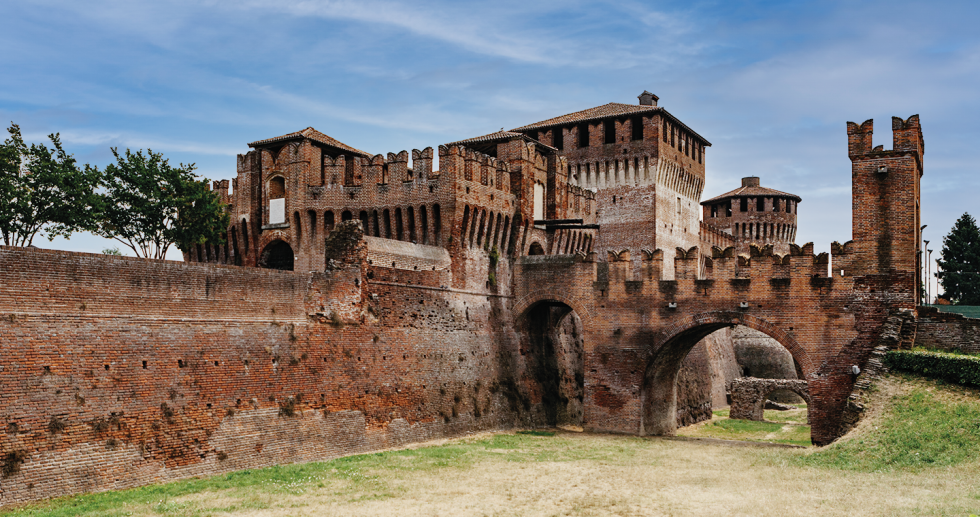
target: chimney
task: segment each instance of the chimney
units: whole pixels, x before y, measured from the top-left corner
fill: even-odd
[[[640,105],[653,106],[657,106],[657,102],[660,98],[648,91],[644,90],[643,93],[638,96]]]
[[[760,187],[760,177],[743,177],[742,180],[742,187]]]

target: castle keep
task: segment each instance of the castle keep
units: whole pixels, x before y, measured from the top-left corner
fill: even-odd
[[[572,424],[593,431],[669,436],[679,426],[711,416],[713,333],[740,325],[764,333],[786,347],[809,390],[813,442],[825,445],[841,434],[848,395],[891,314],[915,309],[919,217],[918,202],[923,146],[918,116],[893,120],[894,149],[871,148],[872,123],[847,124],[854,213],[852,240],[831,245],[833,257],[794,242],[798,196],[764,188],[752,177],[739,189],[701,203],[708,141],[660,106],[656,96],[644,91],[638,105],[612,103],[505,131],[411,152],[370,155],[311,128],[254,142],[238,159],[236,179],[214,183],[232,217],[225,244],[198,246],[183,263],[0,247],[1,380],[0,504],[281,463],[321,459],[480,430]]]

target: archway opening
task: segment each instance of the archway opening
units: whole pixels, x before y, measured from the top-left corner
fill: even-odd
[[[530,423],[535,426],[581,426],[583,419],[584,381],[584,349],[582,323],[577,313],[565,303],[545,301],[537,304],[525,311],[520,324],[522,330],[520,344],[524,379],[519,384],[527,390],[526,397]]]
[[[737,314],[724,313],[692,317],[690,326],[666,338],[650,344],[654,348],[649,355],[641,390],[642,409],[641,422],[641,435],[674,435],[679,424],[684,425],[692,422],[685,422],[683,411],[678,411],[678,398],[684,396],[683,389],[679,390],[679,381],[683,380],[680,375],[685,359],[702,340],[719,330],[747,323]],[[796,353],[803,353],[795,344],[780,343],[788,351],[796,364],[809,364],[805,359],[796,357]],[[774,339],[779,332],[773,329],[766,329],[766,323],[755,325],[746,325]],[[702,385],[714,379],[701,379]],[[710,410],[706,416],[710,418]]]
[[[535,241],[531,244],[529,248],[528,255],[545,255],[544,249],[540,243]]]
[[[259,259],[259,267],[270,269],[293,271],[294,266],[294,254],[289,244],[281,240],[275,240],[267,245],[263,250]]]

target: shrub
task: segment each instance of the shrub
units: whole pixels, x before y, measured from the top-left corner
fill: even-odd
[[[966,386],[980,387],[980,356],[971,356],[940,352],[922,351],[889,351],[885,357],[885,365],[893,370],[916,374]]]

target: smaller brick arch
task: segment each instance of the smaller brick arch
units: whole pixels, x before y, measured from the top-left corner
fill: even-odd
[[[542,303],[560,303],[568,306],[578,315],[582,323],[583,329],[590,329],[592,324],[591,313],[586,310],[586,306],[580,300],[560,295],[550,291],[539,290],[527,294],[515,302],[513,312],[516,316],[516,321],[521,322],[533,307]]]
[[[294,267],[294,254],[291,246],[285,240],[277,239],[265,245],[260,254],[258,265],[263,268],[292,271]]]
[[[787,390],[792,391],[802,397],[809,407],[811,403],[807,381],[791,379],[764,379],[748,377],[737,379],[733,382],[731,389],[731,400],[730,418],[760,421],[764,420],[764,408],[768,395],[778,390]]]

